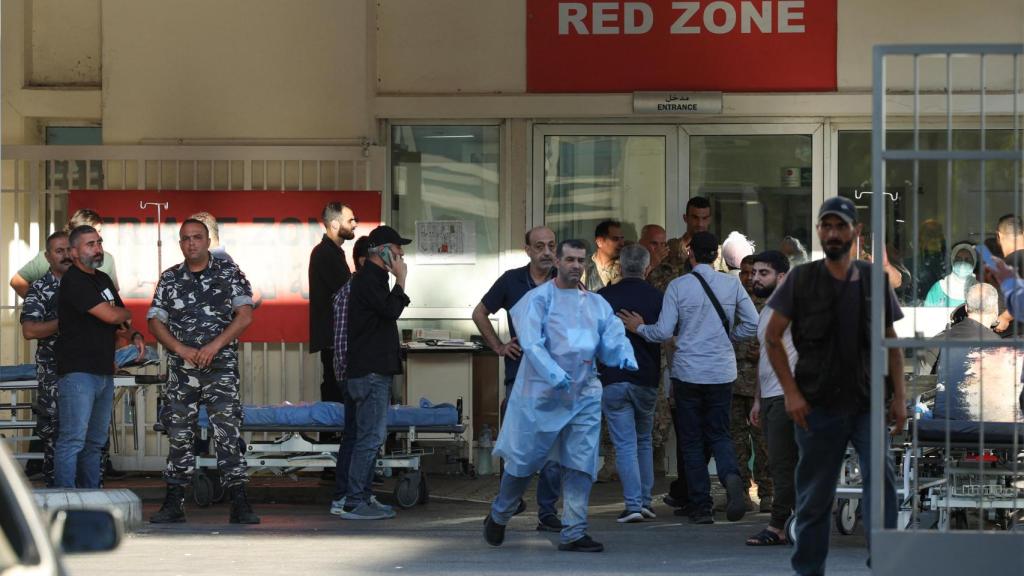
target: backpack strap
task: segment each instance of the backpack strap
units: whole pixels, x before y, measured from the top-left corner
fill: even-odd
[[[719,301],[710,288],[706,280],[702,278],[702,276],[695,271],[691,272],[697,279],[700,283],[715,309],[721,321],[727,337],[730,335],[730,330],[728,321],[724,310]]]

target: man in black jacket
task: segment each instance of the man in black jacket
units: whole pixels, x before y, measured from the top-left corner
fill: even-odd
[[[409,244],[411,240],[403,238],[392,227],[380,226],[369,234],[368,256],[361,271],[352,278],[348,304],[347,397],[355,404],[356,420],[356,441],[351,460],[348,477],[348,489],[341,518],[355,520],[375,520],[393,517],[395,512],[372,499],[368,472],[374,466],[376,455],[386,436],[386,418],[393,377],[402,373],[400,341],[397,321],[410,301],[404,290],[407,270],[402,246]],[[395,276],[395,286],[389,289],[388,273]]]
[[[310,303],[309,308],[310,354],[319,352],[323,370],[323,381],[321,385],[321,397],[322,401],[344,402],[343,395],[334,375],[333,354],[332,296],[350,279],[351,274],[342,245],[344,241],[354,239],[357,220],[351,208],[338,202],[326,204],[322,212],[322,220],[325,230],[322,240],[311,252],[308,267]]]

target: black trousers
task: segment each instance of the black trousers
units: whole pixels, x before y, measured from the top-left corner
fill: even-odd
[[[761,399],[761,411],[762,433],[767,445],[768,461],[773,484],[773,501],[769,525],[777,529],[782,529],[795,507],[795,472],[799,454],[797,445],[794,438],[794,423],[786,412],[784,395]]]
[[[327,348],[320,351],[320,357],[323,369],[323,380],[320,387],[321,397],[321,401],[344,403],[344,396],[335,376],[333,364],[333,349]]]

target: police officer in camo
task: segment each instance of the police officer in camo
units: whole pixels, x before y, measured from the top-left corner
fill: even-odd
[[[43,463],[42,470],[46,487],[54,487],[54,447],[57,434],[58,420],[56,357],[54,347],[58,334],[57,299],[61,276],[73,265],[67,234],[61,230],[50,235],[47,239],[44,255],[49,265],[49,271],[41,278],[32,283],[25,297],[20,318],[23,336],[27,339],[37,339],[36,359],[38,388],[34,410],[37,417],[36,432],[43,445]]]
[[[196,219],[185,219],[180,229],[180,247],[186,261],[163,271],[147,316],[150,331],[167,350],[168,378],[165,393],[170,412],[166,424],[169,441],[169,452],[164,478],[167,483],[167,493],[162,507],[149,521],[155,523],[185,522],[183,506],[185,485],[189,483],[195,468],[194,439],[200,402],[206,406],[213,432],[221,483],[230,490],[230,523],[257,524],[261,521],[249,505],[245,490],[247,480],[245,461],[240,446],[241,407],[239,397],[239,377],[237,339],[251,322],[253,303],[251,285],[236,264],[210,256],[211,241],[207,227]]]

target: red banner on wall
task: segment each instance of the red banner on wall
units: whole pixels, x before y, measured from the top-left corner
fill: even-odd
[[[653,0],[628,2],[527,0],[527,89],[531,92],[621,92],[675,90],[698,90],[748,92],[810,91],[836,90],[837,0],[737,0],[693,1]]]
[[[319,216],[328,202],[341,202],[351,207],[359,221],[356,237],[368,234],[381,221],[381,194],[375,191],[200,191],[76,190],[70,192],[69,209],[91,208],[105,220],[101,233],[106,251],[114,255],[121,296],[132,313],[134,326],[150,339],[144,320],[159,276],[157,241],[162,239],[161,266],[165,269],[184,261],[178,242],[180,222],[196,212],[205,211],[217,217],[221,245],[246,275],[261,303],[254,315],[254,320],[241,339],[258,342],[308,342],[308,260],[312,248],[321,241],[323,231]],[[168,208],[161,213],[162,224],[158,239],[156,206],[140,207],[140,203],[168,203]],[[352,242],[344,244],[351,270]]]

